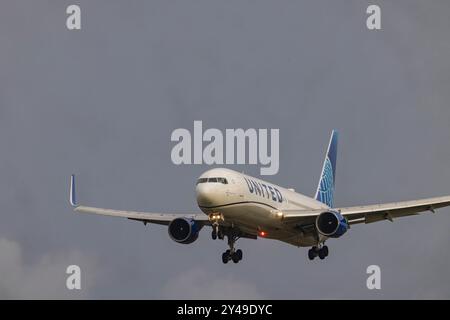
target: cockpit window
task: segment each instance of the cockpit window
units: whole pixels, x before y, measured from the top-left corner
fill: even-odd
[[[219,180],[217,181],[223,184],[228,184],[227,179],[223,178],[216,178]]]
[[[197,180],[197,184],[203,183],[207,182],[208,179],[206,178],[201,178]]]
[[[197,184],[209,182],[207,183],[217,183],[228,184],[228,182],[226,178],[218,177],[213,177],[209,178],[200,178],[197,180]]]

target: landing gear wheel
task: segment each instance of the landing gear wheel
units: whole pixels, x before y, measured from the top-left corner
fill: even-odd
[[[239,249],[237,250],[231,254],[231,258],[234,263],[237,263],[242,260],[242,255],[243,257],[242,251],[243,250]]]
[[[217,239],[217,233],[214,229],[211,234],[212,239],[215,240]]]
[[[308,256],[309,260],[314,260],[314,258],[316,257],[316,253],[315,252],[312,248],[308,250]]]
[[[224,238],[224,235],[222,231],[222,230],[219,229],[217,232],[217,237],[221,240],[225,239]]]
[[[229,254],[228,250],[222,254],[222,262],[225,264],[227,264],[229,260],[230,255]]]
[[[237,258],[238,256],[239,261],[242,260],[243,256],[243,253],[241,249],[238,249],[235,254],[236,254]]]
[[[325,245],[324,245],[321,250],[324,252],[325,257],[327,257],[329,253],[328,247]]]
[[[319,258],[322,260],[326,257],[325,253],[323,249],[320,249],[318,253]]]

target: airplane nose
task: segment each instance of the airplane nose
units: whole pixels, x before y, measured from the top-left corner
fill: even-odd
[[[205,207],[214,206],[217,201],[217,196],[218,196],[216,188],[210,184],[206,183],[201,183],[196,186],[196,196],[198,205],[201,206]]]
[[[196,196],[197,202],[199,206],[209,206],[211,201],[210,200],[209,189],[205,182],[201,184],[198,184],[196,187]]]

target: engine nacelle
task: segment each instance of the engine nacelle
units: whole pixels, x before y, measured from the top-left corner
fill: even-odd
[[[202,225],[197,222],[193,219],[182,217],[175,219],[171,221],[168,227],[168,233],[172,240],[179,243],[185,244],[189,244],[195,241],[198,237],[199,232],[202,226]]]
[[[349,225],[347,221],[339,212],[330,210],[322,213],[316,218],[316,227],[319,233],[323,235],[328,237],[337,238],[343,235],[348,229]]]

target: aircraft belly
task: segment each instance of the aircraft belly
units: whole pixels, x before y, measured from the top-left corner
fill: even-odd
[[[257,235],[259,230],[267,232],[265,238],[278,240],[293,245],[306,247],[316,245],[317,241],[315,236],[308,234],[303,234],[293,229],[288,229],[275,218],[271,209],[262,205],[258,206],[254,204],[244,204],[246,203],[223,207],[219,210],[223,215],[226,223],[235,225],[245,232]]]
[[[219,210],[223,215],[226,222],[245,227],[250,228],[255,232],[259,229],[263,230],[266,229],[272,229],[276,227],[277,223],[270,208],[260,205],[241,203],[243,204],[238,204],[224,207]]]

